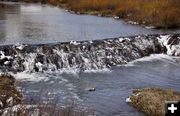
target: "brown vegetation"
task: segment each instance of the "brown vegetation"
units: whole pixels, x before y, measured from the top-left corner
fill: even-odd
[[[0,76],[0,116],[2,112],[3,114],[3,110],[6,108],[13,107],[15,105],[17,105],[21,103],[22,101],[22,96],[18,90],[16,88],[14,84],[15,83],[15,79],[10,75],[4,74]]]
[[[146,115],[151,116],[164,116],[165,112],[165,101],[180,101],[180,93],[174,91],[170,89],[162,90],[164,89],[154,88],[147,88],[145,89],[135,90],[130,98],[131,101],[130,104],[139,110],[145,113]]]
[[[145,25],[154,26],[158,28],[176,28],[180,26],[180,1],[178,0],[66,0],[67,2],[67,6],[68,8],[77,12],[87,13],[88,12],[92,13],[97,14],[97,13],[105,15],[114,15],[127,20],[131,20]]]
[[[17,105],[17,104],[21,103],[22,96],[16,88],[14,84],[15,80],[14,79],[11,75],[1,75],[0,78],[0,102],[2,102],[0,108],[1,109],[13,106],[13,105]],[[9,103],[8,104],[8,100],[9,98]],[[12,100],[11,102],[10,100],[11,98]]]

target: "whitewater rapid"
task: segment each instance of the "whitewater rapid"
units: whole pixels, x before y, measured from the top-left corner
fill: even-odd
[[[166,54],[172,56],[180,56],[180,34],[173,34],[171,35],[146,35],[126,37],[114,38],[101,40],[87,41],[74,41],[62,43],[32,45],[26,44],[12,45],[0,46],[0,66],[2,71],[7,72],[9,71],[14,72],[24,72],[22,71],[31,72],[37,72],[61,70],[77,70],[81,71],[92,70],[106,69],[114,66],[127,64],[127,63],[152,54]]]

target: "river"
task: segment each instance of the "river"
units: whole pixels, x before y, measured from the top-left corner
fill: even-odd
[[[17,86],[21,87],[27,102],[32,103],[32,98],[35,104],[36,103],[47,100],[50,97],[54,97],[58,99],[58,103],[63,104],[73,101],[80,105],[92,108],[96,111],[97,116],[139,116],[143,115],[135,109],[128,105],[125,100],[131,94],[132,90],[138,88],[151,87],[172,88],[180,92],[180,66],[173,57],[162,54],[153,54],[153,55],[136,60],[124,65],[111,67],[110,69],[79,71],[74,70],[76,69],[68,69],[52,71],[38,72],[33,72],[27,71],[14,74],[17,80],[21,83]],[[147,29],[141,26],[128,24],[122,21],[111,18],[100,17],[88,15],[80,15],[72,14],[62,9],[55,7],[46,5],[19,3],[0,3],[0,44],[3,45],[26,43],[30,44],[63,42],[72,41],[93,40],[123,36],[127,36],[143,34],[152,34],[180,32],[180,30],[171,30],[167,31],[151,29]],[[96,91],[91,92],[87,91],[87,88],[91,88],[96,87]]]
[[[86,15],[78,15],[69,13],[62,9],[55,7],[45,5],[41,5],[17,3],[10,3],[2,4],[1,2],[0,13],[0,44],[5,44],[28,43],[48,43],[61,42],[75,40],[85,40],[100,39],[116,37],[123,36],[136,35],[141,34],[168,33],[167,31],[150,29],[146,29],[140,26],[136,25],[127,24],[120,20],[116,20],[112,18],[108,18]]]

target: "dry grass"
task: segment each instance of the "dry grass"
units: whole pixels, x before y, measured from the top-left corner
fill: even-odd
[[[105,15],[115,15],[126,20],[130,20],[143,24],[151,26],[155,26],[158,28],[176,28],[180,26],[180,1],[178,0],[150,0],[101,0],[66,0],[68,8],[77,12],[85,13],[89,12],[91,13],[98,14],[97,13]]]
[[[14,85],[15,81],[14,78],[10,75],[6,75],[8,74],[4,75],[4,74],[0,76],[0,102],[2,102],[3,106],[0,106],[0,109],[2,109],[6,108],[10,106],[16,105],[20,103],[21,103],[22,96],[19,92]],[[7,103],[7,100],[12,97],[13,99],[12,103]]]
[[[0,75],[0,115],[4,113],[4,110],[10,108],[14,106],[22,103],[22,94],[16,89],[15,84],[15,80],[13,76],[7,74],[4,74]],[[8,116],[12,115],[10,111],[9,114],[10,115],[2,115],[4,116]],[[19,116],[19,114],[20,112],[15,113]]]
[[[135,90],[130,98],[131,100],[130,104],[139,110],[145,113],[146,115],[151,116],[164,116],[165,112],[165,101],[180,101],[180,93],[174,91],[170,89],[162,90],[164,89],[154,88],[147,88],[145,89]]]

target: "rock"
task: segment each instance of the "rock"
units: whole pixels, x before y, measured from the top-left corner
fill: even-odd
[[[91,92],[96,91],[96,88],[92,87],[93,88],[87,88],[87,91]]]
[[[126,98],[126,102],[128,103],[132,102],[130,98],[128,98],[130,97]]]

